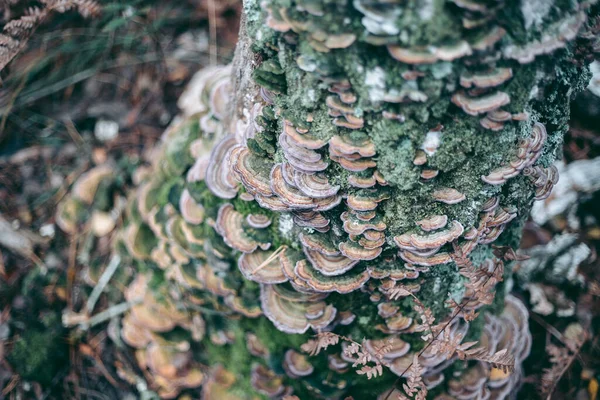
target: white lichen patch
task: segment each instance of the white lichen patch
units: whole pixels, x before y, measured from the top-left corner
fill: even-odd
[[[588,87],[588,90],[598,97],[600,97],[600,62],[596,61],[595,61],[590,64],[590,70],[593,75]]]
[[[452,73],[452,63],[450,62],[439,62],[432,65],[431,70],[433,77],[438,80],[444,78]]]
[[[354,0],[353,4],[356,9],[364,15],[361,22],[368,32],[377,35],[393,35],[398,34],[399,29],[396,23],[396,20],[402,12],[402,8],[385,9],[385,8],[378,10],[377,8],[369,6],[368,1],[362,0]]]
[[[570,282],[581,281],[584,279],[578,274],[578,266],[590,256],[591,252],[590,248],[584,243],[579,243],[578,245],[574,246],[567,251],[556,258],[551,272],[556,276],[565,276]]]
[[[438,131],[429,131],[426,135],[421,148],[429,157],[435,154],[441,143],[441,133]]]
[[[429,21],[434,16],[435,8],[435,4],[434,0],[424,0],[420,2],[419,3],[418,14],[420,19],[424,21]]]
[[[279,231],[283,237],[288,238],[294,226],[293,218],[291,214],[287,213],[282,213],[280,214],[279,223]]]
[[[434,293],[438,293],[441,288],[441,281],[440,277],[436,277],[434,283],[433,291]]]
[[[374,68],[366,71],[365,76],[365,85],[368,90],[369,98],[372,102],[376,102],[383,101],[385,95],[386,83],[385,84],[386,75],[385,71],[380,67],[378,66]]]
[[[548,14],[555,0],[521,0],[521,10],[525,24],[525,28],[529,29],[533,26],[537,27],[541,25],[544,19]]]

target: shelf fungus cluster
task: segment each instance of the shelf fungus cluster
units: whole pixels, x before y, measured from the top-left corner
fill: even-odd
[[[499,350],[505,349],[513,355],[518,366],[514,371],[508,372],[492,367],[489,363],[482,361],[478,362],[448,382],[448,393],[453,399],[506,398],[517,391],[520,383],[521,374],[520,363],[530,354],[532,337],[529,331],[528,316],[528,310],[520,300],[508,294],[505,300],[505,308],[501,315],[495,316],[487,313],[485,324],[479,342],[486,351],[489,357]]]
[[[428,349],[418,356],[427,386],[455,399],[504,398],[518,386],[520,364],[529,351],[527,314],[501,281],[487,293],[499,293],[482,301],[463,265],[469,260],[479,277],[497,270],[492,245],[516,248],[522,224],[534,200],[548,196],[558,176],[551,164],[567,120],[568,96],[564,87],[583,88],[586,46],[568,52],[579,32],[583,32],[590,1],[563,2],[551,12],[534,18],[524,14],[519,2],[456,0],[441,2],[345,0],[322,2],[307,0],[266,0],[245,4],[246,17],[235,67],[213,67],[198,73],[180,100],[183,113],[166,131],[158,148],[134,176],[137,188],[129,195],[121,228],[114,230],[113,248],[122,258],[118,279],[131,306],[122,319],[121,338],[136,350],[137,361],[152,390],[169,399],[201,385],[203,399],[298,398],[337,399],[374,393],[373,383],[353,372],[355,360],[343,352],[341,342],[310,358],[299,346],[317,332],[332,332],[357,340],[366,339],[366,351],[375,352],[387,338],[394,338],[381,379],[383,392],[406,370],[421,347],[423,309],[416,306],[416,297],[438,322],[449,321],[451,300],[466,307],[443,333],[443,339],[459,343],[466,337],[475,338],[491,355],[505,349],[517,359],[511,375],[474,360],[455,370],[453,360]],[[61,205],[56,221],[63,230],[73,233],[94,208],[105,179],[114,179],[111,166],[90,170]],[[512,262],[505,260],[505,277],[511,274]],[[109,214],[117,226],[119,213]],[[473,321],[466,321],[476,312],[482,314]],[[562,74],[547,74],[558,66]]]
[[[506,165],[493,170],[487,175],[480,177],[485,182],[492,185],[499,185],[504,183],[509,179],[519,175],[522,171],[527,170],[527,174],[534,177],[538,184],[535,184],[536,188],[546,186],[548,182],[550,187],[545,189],[548,193],[557,179],[557,171],[554,171],[550,177],[547,173],[543,173],[543,169],[533,167],[536,162],[542,154],[543,146],[547,137],[547,133],[544,125],[538,122],[534,124],[531,137],[525,139],[519,142],[515,157]],[[540,171],[545,176],[538,176]]]
[[[184,339],[170,338],[161,334],[171,331],[178,327],[189,330],[194,341],[198,341],[202,339],[205,333],[205,326],[201,316],[197,315],[192,317],[187,313],[177,309],[172,300],[161,301],[148,289],[149,277],[139,274],[125,291],[125,299],[133,304],[131,310],[122,321],[121,338],[130,346],[136,349],[136,359],[141,369],[148,370],[152,379],[151,384],[162,398],[168,399],[177,397],[181,390],[200,386],[205,379],[200,365],[194,361],[190,341]]]
[[[80,225],[86,220],[88,209],[92,210],[88,220],[89,227],[95,236],[102,237],[113,231],[121,211],[113,200],[110,188],[117,173],[117,168],[106,162],[91,169],[79,177],[65,200],[60,203],[56,215],[56,224],[64,231],[71,234],[76,233]],[[111,206],[107,206],[98,203],[106,203]]]
[[[512,371],[504,371],[500,368],[493,367],[488,361],[478,361],[467,368],[452,375],[451,379],[447,380],[447,376],[444,372],[451,364],[453,360],[447,358],[440,352],[425,351],[418,358],[422,371],[423,382],[430,391],[436,390],[435,400],[482,399],[501,399],[508,398],[518,390],[522,373],[520,363],[530,354],[532,337],[529,331],[528,312],[524,304],[514,296],[508,295],[505,299],[503,312],[498,316],[488,313],[484,316],[485,322],[479,338],[479,344],[481,348],[481,358],[491,358],[497,351],[505,349],[515,357],[518,367]],[[409,368],[415,356],[409,351],[410,345],[400,341],[386,356],[387,360],[391,360],[391,370],[397,370],[399,374],[410,375]],[[468,329],[467,325],[454,323],[449,330],[443,331],[442,335],[450,335],[448,339],[461,341]],[[392,393],[400,394],[399,390],[392,388],[382,393],[377,399],[384,399]],[[446,391],[439,393],[435,388],[446,386]]]

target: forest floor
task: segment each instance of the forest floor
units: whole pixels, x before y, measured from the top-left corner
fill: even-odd
[[[152,393],[131,385],[118,376],[119,365],[134,365],[133,355],[110,340],[112,327],[107,318],[94,326],[78,326],[66,317],[76,315],[84,308],[92,290],[84,275],[86,261],[94,259],[108,265],[110,253],[110,234],[100,240],[98,246],[89,247],[89,232],[73,235],[64,234],[55,223],[56,208],[77,178],[94,166],[111,159],[119,168],[123,193],[132,182],[132,171],[140,165],[178,111],[177,100],[194,72],[205,66],[230,62],[235,45],[241,2],[236,0],[153,2],[146,0],[129,0],[117,3],[103,2],[100,14],[86,19],[74,11],[49,16],[33,35],[22,52],[1,72],[0,107],[0,399],[105,399],[151,397]],[[518,398],[533,399],[539,398],[597,400],[600,375],[600,264],[597,256],[600,246],[600,91],[583,93],[573,102],[571,128],[565,140],[561,182],[551,197],[536,206],[523,236],[521,252],[531,258],[519,264],[513,291],[527,301],[530,311],[530,325],[534,338],[533,352],[525,364],[525,381]],[[26,1],[5,7],[2,23],[18,17],[24,10]],[[100,296],[95,308],[95,316],[115,306],[106,296]]]

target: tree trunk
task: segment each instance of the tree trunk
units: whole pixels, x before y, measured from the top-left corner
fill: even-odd
[[[236,399],[295,396],[299,398],[399,398],[406,376],[414,389],[404,388],[407,397],[430,390],[426,398],[476,395],[503,398],[517,390],[521,362],[529,351],[527,311],[519,300],[507,294],[521,230],[533,202],[548,195],[557,177],[552,163],[557,156],[568,124],[570,97],[586,86],[594,38],[586,34],[586,22],[594,2],[431,0],[422,1],[324,0],[249,0],[245,2],[239,47],[232,68],[212,68],[197,74],[181,102],[184,116],[166,132],[152,167],[137,174],[141,185],[130,201],[128,217],[114,249],[123,256],[122,281],[129,284],[125,297],[136,304],[122,321],[122,339],[134,349],[153,389],[166,399],[202,385],[203,399]],[[458,344],[477,340],[470,352]]]

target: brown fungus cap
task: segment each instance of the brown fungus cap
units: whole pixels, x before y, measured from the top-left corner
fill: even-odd
[[[238,258],[238,267],[246,279],[261,283],[272,284],[287,282],[288,278],[284,275],[278,252],[257,250],[251,253],[246,253]]]
[[[356,212],[346,211],[341,214],[341,220],[343,221],[343,225],[344,231],[350,235],[359,235],[363,233],[368,230],[380,231],[384,231],[387,227],[385,223],[381,217],[374,216],[374,218],[365,221],[358,218]]]
[[[257,194],[263,196],[272,196],[273,192],[270,185],[270,177],[271,165],[266,161],[252,154],[248,148],[239,146],[232,151],[231,160],[233,164],[233,168],[239,175],[239,177],[247,191],[252,194]]]
[[[422,229],[427,232],[443,228],[447,225],[448,217],[445,215],[434,215],[424,219],[415,222]]]
[[[465,72],[460,77],[460,85],[466,88],[476,87],[481,88],[488,88],[498,86],[512,78],[512,68],[494,68],[488,71],[474,72]]]
[[[220,365],[216,365],[211,368],[209,375],[202,387],[202,393],[201,400],[245,400],[236,394],[230,392],[231,386],[235,383],[236,379],[235,375],[225,369]]]
[[[234,135],[227,135],[213,148],[206,171],[205,182],[210,191],[218,197],[225,199],[233,199],[237,194],[237,184],[231,173],[230,156],[230,152],[237,143],[237,141]]]
[[[450,204],[450,205],[459,203],[465,200],[467,198],[464,194],[453,188],[442,188],[434,191],[432,196],[435,200],[446,204]]]
[[[326,276],[335,276],[343,274],[353,268],[358,262],[358,261],[341,254],[333,255],[328,255],[304,246],[303,250],[305,255],[312,265],[315,270]]]
[[[269,350],[259,338],[253,333],[249,332],[245,334],[246,342],[246,346],[249,352],[253,355],[257,357],[266,358],[269,356]]]
[[[382,251],[381,247],[366,248],[357,243],[349,242],[343,242],[339,244],[339,248],[342,254],[352,260],[360,261],[361,260],[372,260],[376,258],[380,255]]]
[[[306,260],[301,260],[296,263],[294,270],[295,275],[306,283],[313,291],[326,293],[327,292],[349,293],[361,288],[370,278],[367,270],[359,271],[352,271],[336,276],[327,276],[322,274],[312,266],[312,264]]]
[[[253,388],[258,392],[268,397],[272,398],[280,395],[284,393],[285,389],[283,382],[283,378],[274,373],[274,372],[261,364],[255,364],[252,368],[250,380]]]
[[[264,214],[250,214],[246,216],[246,221],[249,226],[256,229],[261,229],[269,227],[271,225],[272,221],[270,217]]]
[[[289,185],[288,184],[283,177],[282,168],[282,164],[275,164],[272,169],[270,175],[270,185],[272,192],[280,198],[282,202],[292,209],[309,209],[314,208],[313,198],[304,194],[297,189]]]
[[[226,203],[219,208],[217,219],[215,222],[215,229],[223,238],[223,239],[228,246],[244,253],[251,253],[256,250],[259,243],[246,234],[244,226],[244,218],[242,214],[236,211],[232,204]]]
[[[309,375],[314,371],[314,367],[312,365],[308,360],[308,357],[292,349],[290,349],[285,352],[283,363],[283,367],[287,375],[291,378],[298,378],[305,377]]]
[[[281,285],[273,285],[261,284],[261,303],[264,314],[280,331],[291,334],[294,333],[304,333],[310,328],[317,330],[325,329],[335,318],[337,310],[333,306],[325,304],[323,295],[302,293],[286,288]]]
[[[314,136],[309,133],[301,133],[295,128],[291,122],[286,120],[284,124],[283,132],[287,135],[290,141],[297,146],[312,150],[319,149],[325,146],[327,142]]]
[[[470,97],[461,92],[455,93],[452,97],[452,102],[461,108],[466,113],[470,115],[476,116],[480,114],[495,110],[510,103],[510,98],[508,94],[504,92],[499,91],[491,94],[476,98]]]
[[[335,135],[330,139],[329,144],[330,149],[333,148],[335,152],[346,155],[353,154],[358,154],[362,157],[373,157],[375,154],[375,145],[366,137],[354,141],[350,135],[341,136],[339,135]]]
[[[202,223],[204,219],[205,211],[203,206],[195,201],[192,197],[186,188],[182,193],[180,198],[179,205],[179,209],[182,217],[189,223],[195,225]]]
[[[296,187],[304,194],[313,198],[327,198],[336,195],[340,188],[339,184],[334,186],[330,184],[327,175],[318,173],[314,174],[309,174],[298,171],[296,171],[293,176],[293,181]]]
[[[410,234],[405,239],[405,235],[398,236],[394,238],[399,247],[404,248],[408,247],[404,244],[409,242],[409,247],[417,250],[436,249],[459,238],[463,234],[464,230],[463,226],[457,221],[452,221],[447,229],[443,230],[439,230],[435,232],[426,234],[418,234],[414,233]]]
[[[116,173],[113,168],[108,164],[102,164],[96,167],[95,167],[81,175],[77,180],[72,189],[72,196],[86,204],[92,204],[97,190],[100,184],[103,180],[112,176]]]
[[[410,344],[404,341],[398,336],[391,336],[386,338],[375,340],[371,339],[365,341],[365,349],[369,352],[374,355],[378,353],[378,349],[382,348],[384,346],[389,345],[389,351],[384,354],[383,357],[384,360],[391,361],[397,358],[401,357],[405,355],[409,352],[410,348]]]

